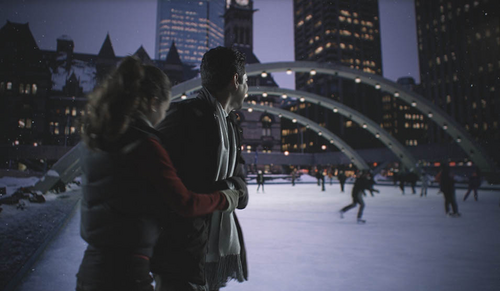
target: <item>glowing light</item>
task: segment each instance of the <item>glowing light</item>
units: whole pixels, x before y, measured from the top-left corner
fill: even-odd
[[[398,98],[400,95],[398,91],[394,92],[394,97]]]
[[[361,83],[361,78],[360,77],[356,77],[355,79],[355,83]]]
[[[263,92],[262,95],[265,99],[268,95],[267,92]]]
[[[253,112],[253,108],[248,108],[248,112]]]
[[[337,113],[338,112],[338,108],[336,107],[334,107],[333,110],[334,113]]]
[[[267,72],[263,71],[261,74],[262,79],[263,78],[266,78],[268,76]]]
[[[431,112],[429,112],[428,115],[429,118],[432,118],[433,117],[433,113]]]
[[[184,92],[181,96],[181,100],[182,98],[183,100],[187,98],[186,92],[185,94]]]
[[[291,69],[287,69],[286,74],[291,75],[292,74],[292,70]]]
[[[305,98],[303,97],[301,97],[300,100],[300,102],[305,102]]]
[[[280,117],[278,118],[282,118],[282,114],[277,115]]]
[[[380,138],[380,134],[378,133],[376,133],[375,137],[378,138]]]
[[[361,126],[365,129],[367,128],[367,124],[365,123]]]
[[[321,148],[322,150],[326,150],[327,148],[327,146],[326,145],[322,145]]]
[[[290,155],[289,154],[289,151],[285,151],[284,154],[286,156]]]
[[[457,137],[456,141],[459,143],[462,141],[460,137]]]
[[[281,97],[283,98],[281,99],[286,99],[287,97],[286,93],[285,95],[284,93]]]
[[[37,141],[36,143],[35,141],[33,144],[34,147],[37,147],[38,145]]]
[[[292,119],[293,124],[294,123],[297,123],[297,119],[293,118],[295,119]]]
[[[411,104],[412,107],[416,107],[417,105],[417,104],[414,100]]]
[[[447,124],[444,124],[442,128],[445,130],[449,129],[448,128]]]
[[[377,83],[375,86],[375,89],[379,90],[381,87],[381,85]]]
[[[319,136],[322,136],[322,132],[320,130],[318,133]]]
[[[333,144],[334,142],[333,138],[332,140],[331,138],[330,143]]]
[[[19,141],[17,140],[15,140],[14,143],[15,145],[19,145]]]
[[[310,75],[316,75],[317,71],[316,73],[316,70],[312,69],[311,71],[310,69]]]

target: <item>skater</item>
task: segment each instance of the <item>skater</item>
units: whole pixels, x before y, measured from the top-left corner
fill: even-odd
[[[466,200],[472,190],[474,193],[474,197],[475,201],[478,201],[478,188],[479,188],[481,183],[481,179],[477,171],[475,171],[469,179],[468,188],[468,189],[463,198],[463,201],[467,201]]]
[[[423,171],[421,178],[421,192],[420,196],[422,197],[427,196],[427,191],[428,187],[429,179],[426,173],[424,172]]]
[[[264,179],[265,181],[263,173],[261,170],[259,170],[257,175],[256,180],[258,185],[257,190],[258,193],[261,186],[262,186],[262,192],[265,193],[264,188]]]
[[[297,174],[297,170],[295,167],[292,171],[291,175],[292,181],[292,186],[295,186],[295,182]]]
[[[453,175],[450,172],[449,166],[445,163],[443,163],[441,172],[436,176],[438,176],[438,180],[440,184],[440,190],[443,194],[445,201],[445,211],[446,215],[453,217],[459,217],[462,215],[458,211],[458,207],[456,202],[455,189],[455,183]],[[453,212],[450,212],[450,204],[452,209]]]
[[[402,195],[406,194],[405,193],[405,187],[404,189],[405,184],[406,174],[404,173],[399,173],[398,176],[399,183],[399,187],[402,192]]]
[[[205,215],[217,210],[227,209],[231,211],[236,207],[240,194],[230,198],[229,193],[239,190],[217,191],[205,191],[208,195],[196,194],[186,188],[178,177],[169,155],[160,144],[157,133],[153,127],[163,116],[170,103],[170,82],[165,74],[156,67],[142,64],[138,59],[126,56],[119,66],[99,88],[89,95],[83,122],[82,138],[84,145],[81,150],[80,163],[84,177],[82,185],[81,221],[80,230],[82,238],[88,243],[77,276],[77,291],[119,290],[153,290],[149,260],[153,253],[153,247],[161,231],[160,224],[164,222],[168,223],[173,213],[186,217]]]
[[[333,175],[333,169],[330,167],[328,171],[328,176],[330,183],[330,185],[332,185]]]
[[[342,194],[344,192],[344,188],[345,184],[347,178],[344,171],[340,170],[337,176],[338,179],[340,184]]]
[[[411,184],[410,185],[412,189],[412,194],[416,194],[416,189],[415,189],[418,178],[418,175],[416,173],[412,172],[411,172],[406,175],[406,181]]]
[[[321,169],[320,167],[316,167],[316,173],[317,185],[320,186],[321,186],[321,178],[322,176]]]
[[[339,211],[341,219],[344,218],[343,214],[349,210],[356,207],[357,204],[361,205],[358,210],[357,218],[357,222],[361,224],[367,221],[362,219],[363,212],[365,205],[362,195],[366,196],[364,190],[368,190],[376,192],[380,192],[378,190],[371,188],[370,181],[369,182],[370,176],[369,172],[362,172],[355,182],[352,190],[352,194],[353,202],[343,208]]]

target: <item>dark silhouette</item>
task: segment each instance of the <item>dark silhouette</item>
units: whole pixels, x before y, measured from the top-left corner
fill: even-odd
[[[469,178],[468,185],[468,189],[463,198],[463,201],[467,201],[466,200],[471,192],[472,190],[474,193],[474,197],[475,201],[478,201],[478,189],[480,186],[481,182],[481,178],[477,171],[472,174],[473,175]]]
[[[295,186],[295,181],[297,177],[297,170],[298,169],[294,168],[291,173],[292,182],[292,186]]]
[[[344,188],[345,184],[347,178],[344,171],[339,171],[338,175],[337,176],[338,179],[340,184],[341,190],[341,192],[344,192]]]
[[[440,183],[440,190],[443,194],[445,201],[445,213],[450,216],[454,217],[458,217],[461,215],[458,211],[458,207],[456,202],[455,191],[455,181],[453,176],[448,165],[443,163],[441,172],[436,176],[436,180]],[[450,212],[450,204],[451,206],[453,212]]]
[[[341,218],[344,218],[343,214],[349,210],[356,207],[357,204],[361,205],[358,210],[357,219],[357,223],[365,223],[366,221],[362,219],[363,212],[365,205],[362,195],[366,196],[364,190],[368,190],[371,192],[379,192],[378,190],[371,188],[374,186],[371,182],[371,176],[369,172],[364,171],[360,175],[356,180],[353,187],[352,192],[352,196],[353,202],[343,208],[339,211]]]
[[[429,179],[426,173],[424,172],[423,171],[421,178],[421,192],[420,196],[422,197],[427,196],[427,192],[429,181]]]
[[[257,184],[258,184],[257,191],[257,193],[262,185],[262,190],[263,194],[265,192],[264,189],[264,181],[265,181],[263,173],[260,169],[256,177]]]
[[[416,194],[416,189],[415,189],[417,181],[418,181],[418,176],[415,172],[411,172],[407,174],[406,175],[404,178],[411,186],[412,190],[412,194]]]

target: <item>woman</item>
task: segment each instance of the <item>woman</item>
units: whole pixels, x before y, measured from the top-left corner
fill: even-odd
[[[82,238],[88,243],[77,277],[77,291],[98,290],[153,290],[149,273],[149,260],[160,231],[159,225],[168,223],[169,215],[174,212],[186,216],[195,216],[207,214],[217,210],[232,211],[236,206],[240,193],[236,190],[217,191],[204,196],[188,191],[177,176],[167,153],[159,143],[154,126],[164,117],[170,102],[170,82],[165,74],[154,66],[144,65],[138,60],[132,57],[126,57],[100,88],[90,94],[87,106],[87,113],[84,118],[82,138],[86,146],[82,149],[81,163],[84,176],[81,227]]]

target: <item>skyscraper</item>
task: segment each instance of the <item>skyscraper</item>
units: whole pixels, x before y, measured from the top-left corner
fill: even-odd
[[[182,62],[189,65],[198,66],[201,62],[202,56],[207,50],[224,44],[224,36],[223,32],[224,22],[223,18],[225,6],[225,0],[200,0],[196,1],[180,0],[158,0],[155,54],[157,59],[161,60],[165,60],[172,44],[174,42]]]
[[[491,154],[497,154],[500,143],[499,123],[500,119],[500,16],[498,8],[498,1],[489,0],[431,1],[415,0],[420,71],[423,95],[437,105],[451,116],[485,147],[492,149]],[[429,142],[434,143],[446,141],[450,139],[439,126],[429,122]]]
[[[368,73],[382,75],[381,52],[379,22],[378,1],[368,0],[334,0],[326,1],[294,0],[295,61],[314,61],[346,66]],[[381,114],[382,109],[381,92],[369,86],[331,76],[296,73],[296,89],[315,93],[343,103],[366,115],[379,124],[382,123]],[[350,120],[317,105],[309,103],[292,102],[289,106],[290,110],[307,117],[341,137],[354,148],[381,145],[378,141]],[[283,150],[306,152],[318,152],[329,148],[337,150],[316,134],[305,127],[294,123],[284,121],[282,125],[283,131]]]

